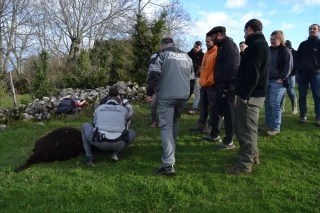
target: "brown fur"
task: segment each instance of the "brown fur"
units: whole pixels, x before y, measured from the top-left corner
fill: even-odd
[[[84,152],[83,144],[82,141],[81,132],[75,128],[67,127],[63,127],[52,131],[46,135],[35,142],[35,147],[33,150],[34,152],[26,162],[26,163],[21,166],[14,171],[19,172],[30,167],[30,165],[38,161],[48,162],[52,162],[57,160],[60,161],[64,161],[75,157]]]

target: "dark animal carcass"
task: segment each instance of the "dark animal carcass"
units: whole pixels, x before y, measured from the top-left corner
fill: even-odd
[[[33,153],[30,158],[26,161],[27,162],[15,170],[15,172],[19,172],[29,167],[33,164],[38,161],[48,162],[59,161],[64,161],[75,157],[84,152],[81,133],[80,131],[74,128],[68,127],[63,127],[54,130],[43,137],[36,141],[35,146]]]

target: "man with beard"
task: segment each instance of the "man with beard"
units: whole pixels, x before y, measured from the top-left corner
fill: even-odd
[[[233,142],[234,134],[234,111],[235,95],[234,90],[235,86],[236,74],[237,73],[240,61],[240,56],[239,51],[237,46],[230,38],[226,36],[226,28],[222,26],[218,26],[210,30],[207,34],[212,37],[213,43],[218,46],[218,51],[215,64],[214,72],[214,76],[215,84],[217,89],[216,94],[214,98],[213,103],[211,110],[212,122],[212,129],[209,136],[201,139],[205,141],[217,142],[221,142],[220,133],[220,126],[219,119],[220,115],[224,115],[225,129],[225,133],[226,135],[222,143],[214,147],[222,150],[229,149],[233,149],[235,146]]]

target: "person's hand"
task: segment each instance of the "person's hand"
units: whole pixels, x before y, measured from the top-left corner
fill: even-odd
[[[279,84],[283,83],[283,80],[282,79],[278,79],[277,82],[277,83],[281,83]]]
[[[229,91],[224,89],[222,90],[226,93]]]
[[[147,96],[147,101],[149,104],[152,100],[152,96]]]
[[[245,100],[241,98],[242,102],[245,104],[247,104],[247,100]]]

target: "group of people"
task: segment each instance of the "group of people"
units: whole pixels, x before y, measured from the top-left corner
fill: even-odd
[[[240,51],[233,40],[226,35],[226,28],[222,26],[213,27],[206,35],[206,41],[207,51],[204,55],[201,49],[201,42],[196,42],[192,50],[187,53],[179,49],[175,44],[172,38],[163,38],[160,43],[160,50],[151,56],[147,82],[147,101],[151,103],[152,109],[152,127],[160,126],[161,130],[162,145],[163,149],[162,164],[155,172],[161,175],[174,175],[175,153],[181,113],[192,93],[195,93],[193,107],[189,113],[194,115],[200,102],[200,117],[196,126],[190,128],[190,131],[197,131],[210,134],[201,140],[213,142],[222,142],[214,147],[221,150],[235,148],[234,137],[236,136],[240,146],[239,155],[234,166],[225,168],[226,174],[248,174],[252,172],[252,166],[259,163],[259,150],[257,145],[259,112],[263,105],[265,106],[265,131],[270,137],[280,133],[282,107],[286,89],[292,104],[292,113],[297,115],[297,98],[294,92],[295,76],[298,72],[300,117],[300,123],[305,123],[307,119],[306,95],[310,83],[315,105],[316,125],[320,127],[320,40],[318,39],[319,25],[314,24],[309,27],[309,38],[300,44],[298,51],[293,50],[289,40],[284,41],[283,31],[275,30],[270,36],[270,48],[262,32],[263,24],[257,19],[251,19],[244,25],[245,41],[239,43]],[[88,123],[84,124],[82,130],[83,143],[86,152],[85,163],[89,165],[93,164],[91,144],[103,150],[113,150],[112,159],[118,161],[121,157],[120,153],[135,139],[136,133],[132,130],[128,130],[128,123],[133,112],[132,107],[126,100],[121,101],[117,89],[111,87],[108,97],[101,101],[101,105],[95,110],[93,125]],[[225,125],[225,137],[221,139],[220,128],[223,121]],[[156,106],[158,105],[159,122],[157,125]]]
[[[206,35],[207,52],[202,56],[201,43],[196,41],[192,50],[186,53],[177,48],[171,38],[164,38],[161,43],[161,49],[151,57],[148,77],[147,90],[148,101],[153,101],[153,95],[157,93],[159,109],[159,124],[161,131],[163,149],[162,166],[157,169],[158,174],[170,175],[175,173],[174,167],[176,142],[181,112],[194,88],[194,102],[189,114],[196,114],[198,102],[200,106],[200,117],[197,124],[189,130],[210,134],[201,140],[212,142],[223,142],[214,147],[221,150],[235,148],[234,137],[236,136],[240,145],[239,155],[234,166],[225,169],[226,174],[251,174],[253,164],[259,164],[259,150],[257,144],[259,111],[264,105],[265,109],[265,127],[262,128],[268,136],[274,136],[280,133],[281,115],[284,110],[284,101],[286,90],[289,95],[292,107],[292,114],[298,114],[297,97],[294,91],[296,76],[298,72],[300,117],[300,123],[305,123],[307,119],[306,99],[308,87],[310,83],[315,105],[316,125],[320,126],[319,112],[320,108],[320,85],[318,81],[320,77],[320,41],[318,37],[319,25],[315,24],[310,25],[308,40],[301,43],[297,52],[293,49],[290,40],[284,40],[284,33],[280,30],[275,30],[270,36],[270,47],[262,32],[263,26],[260,20],[251,19],[244,25],[245,41],[239,44],[240,52],[233,40],[226,35],[226,28],[222,26],[213,27]],[[225,137],[221,139],[220,128],[223,121],[225,125]],[[198,60],[202,58],[201,65]]]

